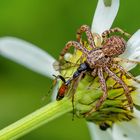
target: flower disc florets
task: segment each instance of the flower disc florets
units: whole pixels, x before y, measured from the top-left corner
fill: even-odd
[[[94,123],[98,125],[99,125],[102,130],[106,130],[107,128],[112,126],[113,123],[120,121],[129,121],[134,118],[132,113],[129,108],[128,102],[124,93],[124,90],[121,85],[117,84],[114,80],[105,73],[104,74],[105,79],[106,81],[108,92],[108,96],[106,100],[104,102],[99,109],[87,116],[85,114],[95,107],[96,104],[99,99],[102,95],[103,94],[100,85],[98,76],[95,77],[91,76],[91,72],[86,72],[80,81],[78,81],[75,93],[74,94],[73,91],[73,86],[75,86],[72,82],[71,85],[70,85],[66,95],[64,96],[71,97],[74,95],[74,111],[77,117],[81,118],[85,118],[86,120]],[[66,67],[66,69],[65,70],[61,70],[61,73],[66,79],[71,77],[76,70],[78,66],[79,63],[81,63],[80,59],[82,55],[83,54],[79,51],[75,51],[75,53],[69,57],[67,59],[68,62],[63,61],[63,68]],[[115,70],[111,69],[116,75],[120,77],[121,76],[123,81],[126,83],[129,88],[130,93],[133,98],[134,93],[135,95],[136,93],[136,88],[133,86],[130,78],[120,73],[119,70]],[[67,63],[71,64],[69,63],[75,64],[75,67],[74,65],[68,68],[67,67]],[[81,60],[84,61],[84,60],[85,59]]]

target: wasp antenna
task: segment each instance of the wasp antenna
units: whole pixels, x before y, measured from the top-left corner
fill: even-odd
[[[52,76],[56,78],[57,76],[53,74]]]
[[[64,77],[60,75],[59,74],[59,78],[65,83],[66,83],[66,81]]]
[[[55,75],[51,75],[55,77],[55,80],[60,79],[65,83],[66,82],[64,77],[60,75],[55,76],[57,75]]]

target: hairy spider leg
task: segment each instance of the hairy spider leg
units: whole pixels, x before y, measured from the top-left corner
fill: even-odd
[[[94,69],[91,73],[92,77],[93,77],[92,81],[90,81],[88,88],[89,89],[90,89],[92,85],[96,75],[97,75],[97,69]]]
[[[53,64],[53,68],[57,71],[65,70],[70,68],[73,67],[79,66],[79,64],[68,61],[64,61],[66,62],[63,64],[59,63],[61,62],[55,61]]]
[[[97,74],[97,69],[94,69],[91,73],[91,74],[94,78]]]
[[[97,47],[101,47],[102,43],[102,38],[99,34],[95,33],[93,33],[93,37],[95,46]]]
[[[131,60],[124,58],[113,58],[113,61],[118,62],[124,62],[129,63],[140,64],[140,61],[132,60]]]
[[[89,45],[92,50],[95,49],[97,49],[95,48],[101,46],[101,39],[100,35],[96,34],[97,33],[92,34],[90,27],[87,25],[82,25],[78,30],[76,36],[78,42],[82,44],[83,47],[86,47],[87,44],[86,45],[84,41],[83,43],[82,40],[82,33],[84,33],[85,31],[87,38],[88,42],[87,41],[86,43],[90,44]],[[85,57],[84,53],[83,53],[80,59],[81,64],[84,57]]]
[[[140,80],[136,79],[133,75],[124,69],[121,65],[117,64],[113,64],[112,67],[116,69],[119,69],[122,73],[123,74],[127,76],[133,80],[138,83],[140,83]]]
[[[110,36],[109,35],[113,33],[117,33],[117,32],[127,37],[128,38],[132,37],[131,36],[130,34],[117,27],[110,29],[103,32],[102,35],[101,35],[105,43],[106,39]]]
[[[87,112],[85,116],[87,117],[88,116],[92,113],[99,109],[100,107],[103,103],[107,97],[108,96],[107,91],[107,87],[104,76],[103,75],[103,69],[102,68],[98,68],[98,74],[99,80],[101,87],[101,88],[103,92],[103,94],[97,102],[95,107],[93,108],[88,112]]]
[[[131,111],[133,112],[133,101],[131,96],[129,90],[128,86],[125,84],[123,80],[122,80],[114,73],[107,67],[104,68],[104,69],[107,74],[115,80],[118,84],[122,85],[122,86],[124,90],[125,95],[128,101],[128,105],[129,105]]]
[[[76,35],[77,41],[83,45],[82,38],[82,33],[84,33],[85,31],[88,41],[89,44],[92,49],[96,48],[95,45],[93,37],[93,35],[89,26],[87,25],[82,25],[78,30]]]
[[[65,46],[61,52],[60,55],[59,60],[60,62],[63,58],[64,60],[64,55],[67,53],[71,46],[72,47],[73,46],[74,47],[82,52],[86,55],[88,55],[89,51],[79,43],[75,41],[69,41]]]

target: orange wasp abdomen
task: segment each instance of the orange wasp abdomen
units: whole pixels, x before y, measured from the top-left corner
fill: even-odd
[[[65,83],[63,83],[59,89],[57,95],[56,100],[60,100],[64,97],[66,92],[68,88],[67,84],[66,86]]]

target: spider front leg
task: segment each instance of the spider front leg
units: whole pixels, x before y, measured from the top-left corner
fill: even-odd
[[[69,41],[65,46],[61,52],[60,54],[59,61],[61,61],[63,59],[65,54],[67,53],[71,46],[72,47],[73,46],[74,47],[82,52],[86,55],[88,55],[89,51],[79,43],[75,41]]]
[[[130,34],[117,27],[114,28],[109,30],[107,30],[102,33],[102,37],[104,41],[108,38],[110,34],[114,33],[118,33],[117,32],[127,37],[128,38],[132,37],[131,36]]]
[[[125,70],[121,65],[117,64],[113,64],[112,67],[116,69],[119,69],[120,70],[122,74],[126,75],[133,80],[138,83],[140,83],[140,80],[136,79],[133,75]]]
[[[95,45],[93,35],[89,26],[87,25],[83,25],[78,29],[76,37],[78,42],[82,44],[83,46],[82,37],[82,33],[84,33],[85,31],[88,41],[89,44],[92,49],[95,48],[96,48]]]
[[[107,74],[115,80],[118,84],[122,85],[122,86],[124,90],[125,95],[128,101],[128,105],[129,105],[131,111],[133,112],[133,101],[131,96],[129,90],[128,86],[125,84],[123,80],[122,80],[114,73],[107,67],[104,68],[104,69]]]
[[[107,97],[108,96],[107,91],[107,87],[104,76],[103,75],[103,69],[102,68],[98,68],[98,72],[99,82],[100,82],[101,88],[103,92],[103,94],[97,102],[95,107],[90,110],[90,111],[86,113],[86,117],[90,115],[92,113],[99,109],[100,107],[103,103]]]

